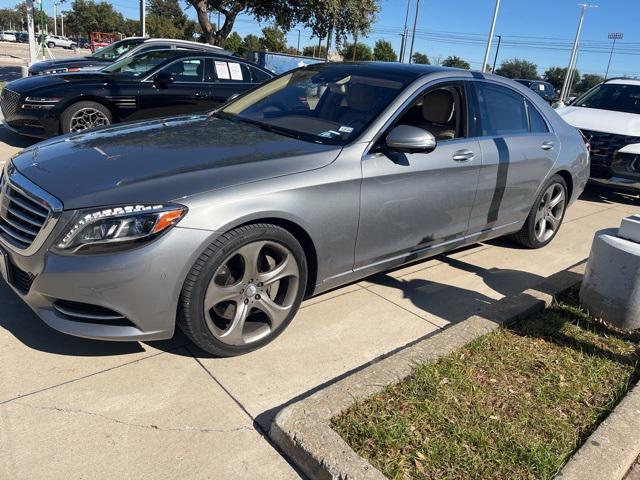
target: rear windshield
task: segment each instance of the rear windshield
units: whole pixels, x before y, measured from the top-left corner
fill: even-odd
[[[606,83],[598,86],[581,97],[574,102],[573,106],[616,111],[636,114],[640,114],[640,85],[624,84],[616,84]]]
[[[91,55],[90,56],[94,58],[98,58],[106,60],[113,60],[118,58],[131,49],[136,46],[142,43],[145,40],[141,38],[134,39],[127,39],[119,41],[100,49]]]

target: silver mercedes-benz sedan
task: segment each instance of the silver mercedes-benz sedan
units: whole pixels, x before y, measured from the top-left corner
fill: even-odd
[[[109,340],[154,340],[172,337],[176,324],[200,347],[214,355],[234,356],[261,347],[279,335],[293,319],[303,299],[375,273],[479,241],[505,235],[530,248],[544,247],[557,235],[567,207],[581,194],[589,175],[589,156],[583,138],[531,90],[504,78],[456,69],[388,63],[318,64],[288,72],[235,99],[210,114],[128,124],[53,139],[28,148],[7,162],[0,183],[0,271],[11,287],[50,327],[76,336]]]

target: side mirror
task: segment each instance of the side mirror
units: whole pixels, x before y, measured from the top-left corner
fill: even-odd
[[[437,142],[433,134],[423,129],[407,125],[399,125],[389,132],[385,140],[387,148],[391,150],[406,153],[428,153],[432,151],[436,148]]]
[[[171,83],[175,80],[174,75],[168,72],[162,71],[154,75],[153,80],[155,86],[161,88],[165,88]]]
[[[228,99],[228,101],[231,101],[235,99],[240,96],[240,93],[235,93],[231,95]]]

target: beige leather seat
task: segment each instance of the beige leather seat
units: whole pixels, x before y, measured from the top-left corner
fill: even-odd
[[[455,102],[452,94],[448,90],[438,89],[425,95],[423,99],[422,112],[425,121],[419,127],[431,132],[438,140],[455,139],[455,124],[454,120]]]
[[[367,124],[370,117],[370,113],[376,102],[375,89],[369,85],[361,84],[353,84],[348,87],[345,93],[340,114],[336,121],[340,124],[353,127],[357,129],[361,128]]]

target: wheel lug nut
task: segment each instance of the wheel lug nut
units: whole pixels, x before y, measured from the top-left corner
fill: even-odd
[[[249,300],[247,299],[245,299],[244,302],[245,305],[249,303]]]
[[[260,294],[256,294],[255,297],[256,300],[260,300],[261,297]]]
[[[261,283],[260,281],[257,285],[258,287],[262,287],[263,285],[262,281]]]

